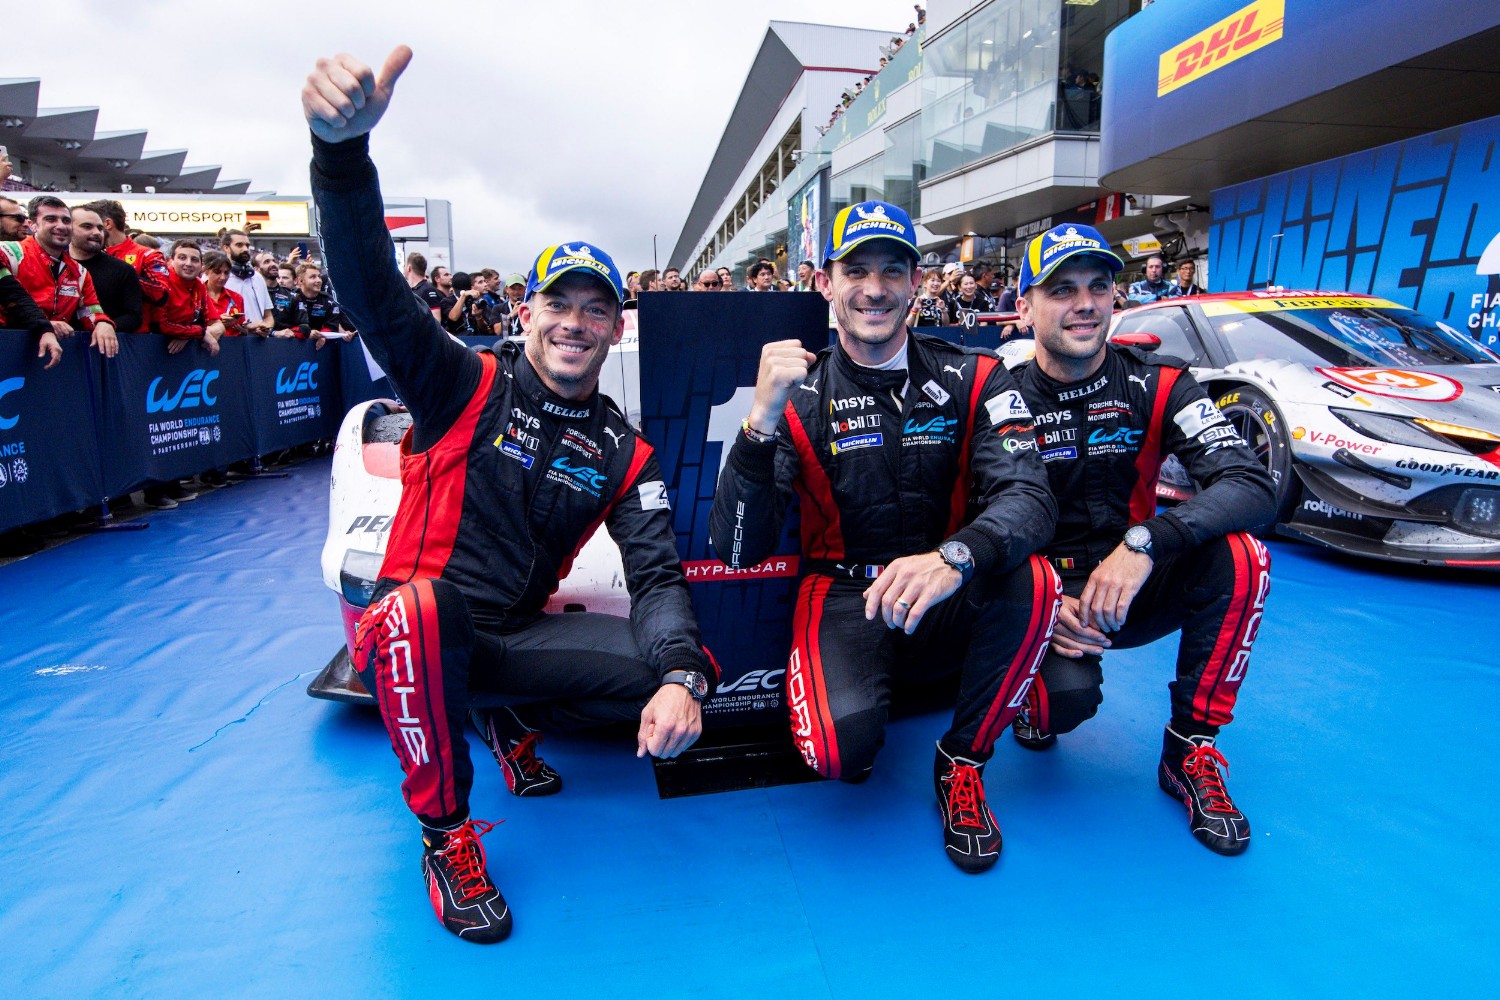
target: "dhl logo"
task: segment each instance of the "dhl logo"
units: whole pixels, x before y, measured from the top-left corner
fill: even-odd
[[[1161,55],[1159,62],[1158,97],[1163,96],[1208,74],[1281,38],[1283,34],[1285,0],[1256,0],[1250,4]]]

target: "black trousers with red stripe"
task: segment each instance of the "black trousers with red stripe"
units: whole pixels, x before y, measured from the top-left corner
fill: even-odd
[[[517,715],[529,726],[547,730],[580,728],[609,722],[634,721],[660,686],[660,677],[640,652],[628,619],[587,612],[545,616],[519,630],[502,633],[476,628],[461,590],[447,581],[422,579],[397,587],[364,613],[357,630],[354,664],[367,689],[375,696],[395,753],[406,775],[402,788],[407,805],[425,824],[443,826],[467,816],[473,768],[464,731],[472,689],[495,694],[518,706]]]
[[[1122,628],[1110,636],[1112,649],[1136,648],[1181,630],[1175,680],[1169,683],[1172,727],[1184,735],[1214,735],[1230,721],[1270,587],[1270,556],[1263,544],[1247,533],[1232,533],[1157,563],[1131,605]],[[1103,672],[1099,655],[1071,659],[1048,651],[1026,709],[1033,725],[1047,733],[1067,733],[1095,714],[1102,701]],[[1064,593],[1078,597],[1088,578],[1064,573]]]
[[[950,755],[982,762],[991,756],[995,739],[1009,724],[1024,700],[1055,623],[1060,591],[1057,575],[1045,560],[1033,556],[1012,571],[968,584],[927,613],[912,636],[865,618],[863,592],[869,581],[813,574],[801,581],[794,623],[793,645],[785,678],[794,740],[809,766],[827,778],[856,780],[867,774],[883,744],[893,679],[939,677],[958,672],[960,688],[953,723],[941,742]]]

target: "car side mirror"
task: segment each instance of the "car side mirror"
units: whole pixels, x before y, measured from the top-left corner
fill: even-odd
[[[1162,341],[1160,337],[1154,334],[1141,332],[1124,332],[1113,335],[1109,338],[1110,343],[1120,346],[1135,347],[1148,352],[1154,351],[1161,347]]]

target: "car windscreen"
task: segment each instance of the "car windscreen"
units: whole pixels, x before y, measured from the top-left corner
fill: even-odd
[[[1416,367],[1500,362],[1497,355],[1473,340],[1414,311],[1356,305],[1352,299],[1348,305],[1337,307],[1266,309],[1263,301],[1205,303],[1203,312],[1228,345],[1234,360],[1280,359],[1312,367]]]

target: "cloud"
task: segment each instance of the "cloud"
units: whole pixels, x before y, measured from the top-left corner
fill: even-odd
[[[405,41],[417,54],[371,144],[386,193],[449,200],[453,205],[456,266],[520,269],[541,246],[564,239],[588,238],[607,248],[628,270],[650,266],[652,234],[665,265],[770,19],[902,29],[912,16],[907,0],[844,2],[771,0],[757,5],[543,0],[533,3],[337,3],[233,7],[175,3],[119,4],[103,0],[53,0],[6,12],[6,76],[42,78],[42,105],[100,105],[100,129],[147,128],[149,148],[189,148],[188,164],[220,163],[222,178],[250,177],[253,190],[306,194],[308,146],[297,93],[317,57],[345,50],[376,66],[393,46]]]

